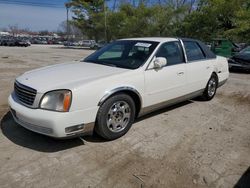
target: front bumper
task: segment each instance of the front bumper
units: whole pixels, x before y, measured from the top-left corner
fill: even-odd
[[[20,104],[14,100],[11,94],[8,99],[9,105],[11,109],[11,112],[15,121],[22,126],[32,131],[49,136],[57,138],[71,137],[81,135],[92,135],[94,128],[94,122],[84,122],[84,111],[63,112],[59,112],[51,111],[40,109],[35,109],[29,108]],[[64,128],[72,127],[70,126],[83,125],[83,128],[74,132],[66,133]]]

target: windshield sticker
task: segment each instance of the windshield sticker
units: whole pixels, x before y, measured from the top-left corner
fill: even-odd
[[[134,45],[136,46],[141,47],[145,47],[148,48],[153,44],[147,43],[145,43],[139,42]]]

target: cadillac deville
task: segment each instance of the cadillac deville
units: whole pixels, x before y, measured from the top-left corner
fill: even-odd
[[[14,85],[14,90],[11,94],[8,99],[11,112],[15,121],[22,126],[32,131],[53,137],[62,138],[90,134],[94,131],[98,134],[106,139],[110,140],[118,138],[124,135],[130,128],[134,121],[137,117],[157,109],[199,96],[206,100],[210,100],[215,96],[217,88],[225,83],[229,76],[227,59],[214,55],[203,43],[197,40],[190,39],[168,38],[133,38],[119,40],[105,46],[84,59],[80,61],[46,67],[27,72],[16,78]]]

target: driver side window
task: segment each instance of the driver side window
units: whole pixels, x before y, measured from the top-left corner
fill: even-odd
[[[182,49],[180,44],[177,40],[176,42],[169,42],[162,44],[162,45],[159,49],[156,54],[156,57],[163,57],[167,59],[167,66],[169,66],[184,63],[184,57]]]

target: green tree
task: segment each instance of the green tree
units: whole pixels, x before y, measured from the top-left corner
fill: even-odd
[[[129,1],[127,0],[119,1],[119,8],[113,8],[112,12],[108,7],[104,7],[104,0],[71,0],[70,5],[75,15],[73,18],[75,24],[88,38],[97,40],[101,39],[114,40],[119,38],[134,37],[163,36],[169,36],[188,37],[200,39],[204,41],[211,41],[212,38],[222,37],[226,37],[235,41],[243,41],[250,40],[249,33],[250,35],[250,4],[249,0],[181,0],[175,1],[171,0],[165,1],[157,1],[158,3],[153,4],[146,0],[138,1],[140,3],[134,3],[135,1]],[[115,7],[117,2],[112,6]]]
[[[104,39],[105,33],[107,33],[107,41],[113,40],[118,38],[133,37],[161,36],[175,36],[176,34],[177,26],[184,17],[184,12],[188,10],[182,6],[175,7],[171,5],[167,4],[162,4],[161,6],[157,4],[150,6],[146,6],[147,1],[141,1],[138,5],[134,6],[129,3],[121,3],[120,7],[115,11],[111,11],[106,7],[104,8],[104,0],[91,1],[85,0],[72,0],[70,3],[71,9],[75,15],[73,18],[76,26],[81,29],[84,35],[88,36],[88,38],[97,40]],[[107,23],[106,28],[107,32],[105,32],[105,11],[106,13],[106,19]]]
[[[186,7],[183,7],[176,9],[171,6],[166,5],[162,6],[156,5],[148,7],[142,3],[137,8],[129,4],[124,4],[120,7],[119,11],[112,13],[108,16],[108,21],[109,33],[112,39],[116,38],[133,37],[139,37],[160,36],[176,36],[176,28],[179,23],[183,20],[184,16],[184,12],[187,11]]]
[[[209,41],[213,38],[218,37],[225,37],[236,40],[240,39],[240,35],[245,37],[249,29],[249,7],[246,5],[249,5],[247,0],[201,0],[198,6],[197,10],[186,16],[183,23],[179,29],[179,33],[184,36],[202,39],[202,40]]]
[[[235,27],[234,27],[230,29],[225,32],[225,35],[235,41],[242,41],[250,43],[250,2],[245,2],[240,10],[237,11],[235,16],[233,20],[234,22]]]
[[[97,41],[101,38],[102,38],[105,33],[104,18],[104,0],[71,0],[69,4],[74,15],[73,20],[78,28],[80,28],[84,35],[88,36],[88,38],[97,40]]]

